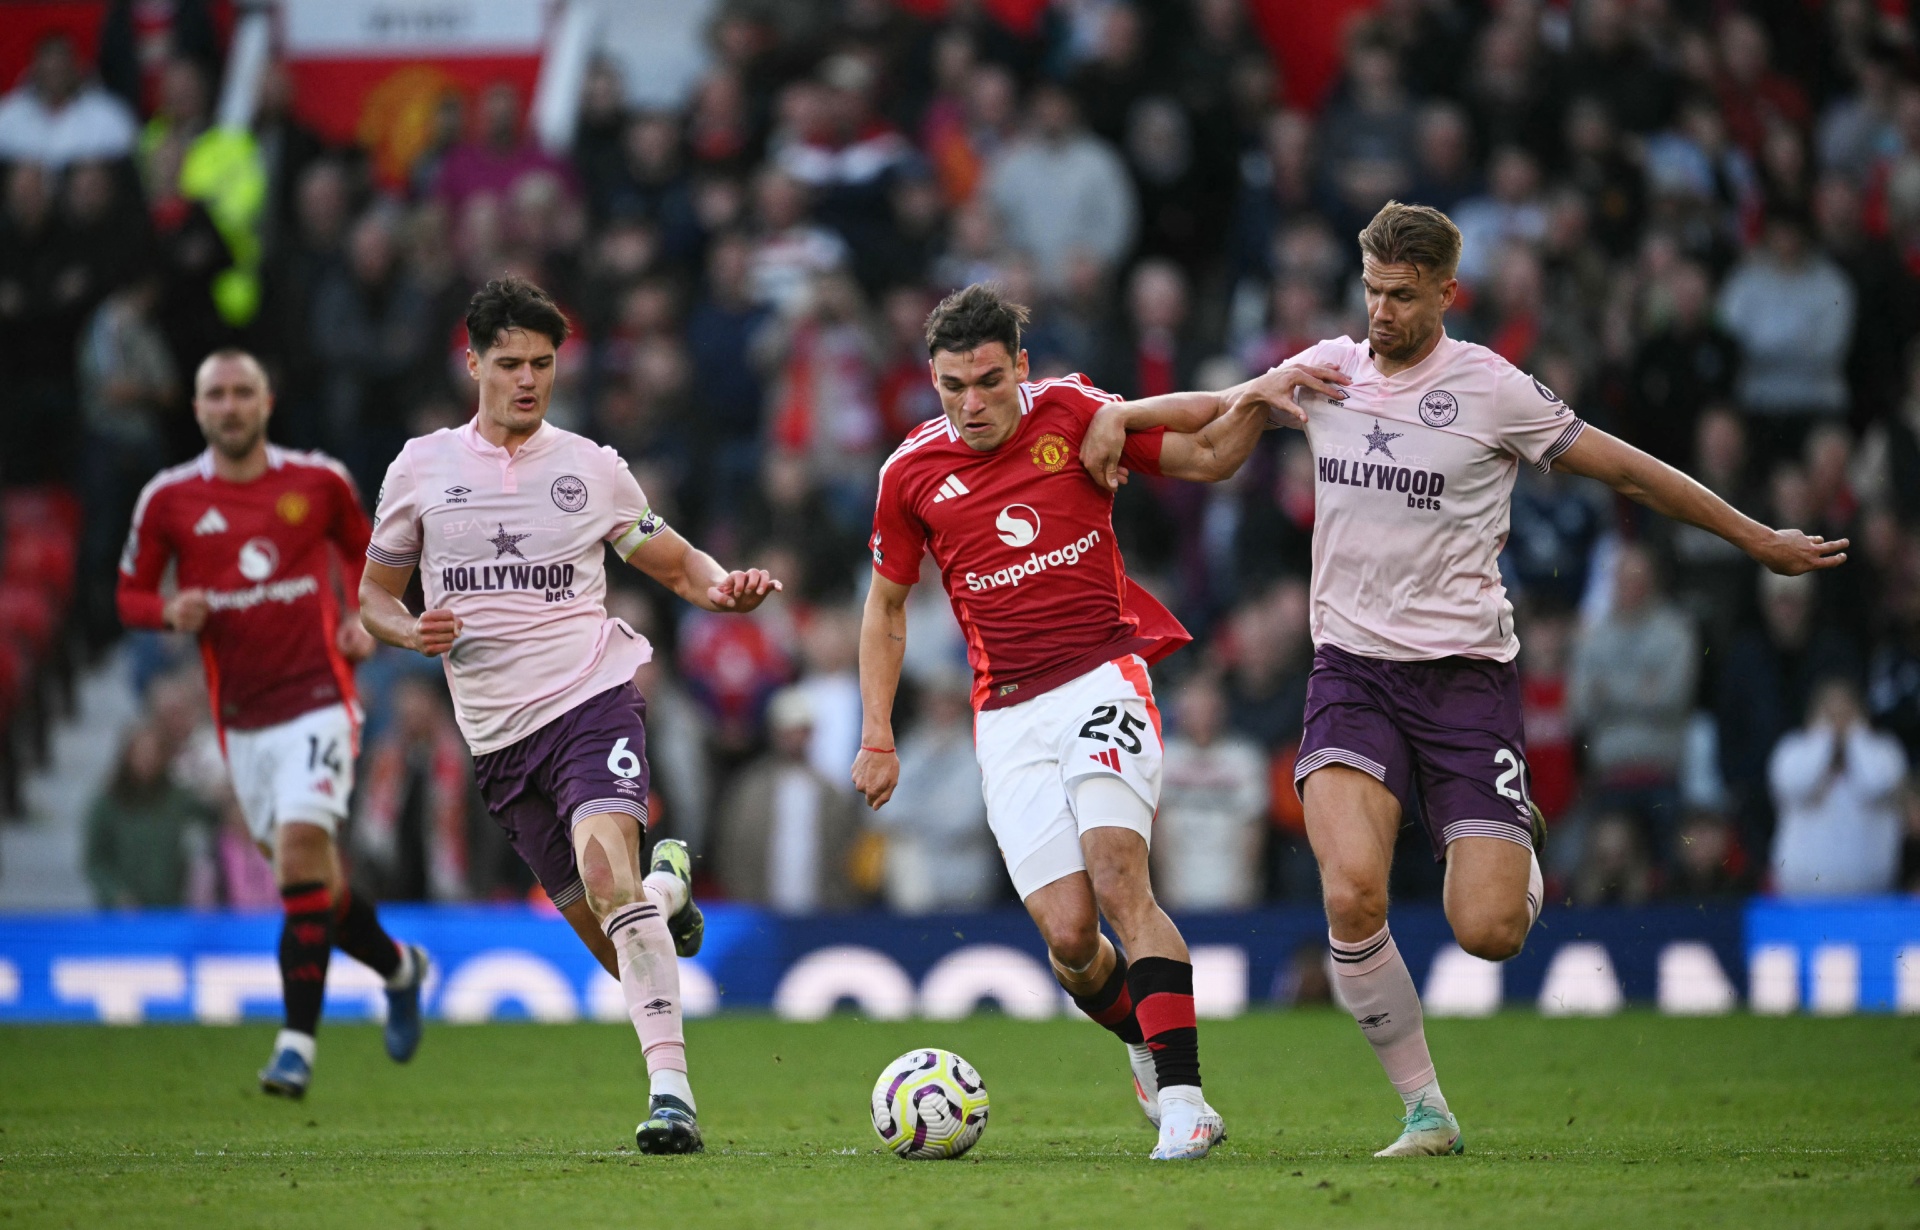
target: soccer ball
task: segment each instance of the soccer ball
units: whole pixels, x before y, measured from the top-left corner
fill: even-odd
[[[989,1112],[989,1096],[977,1071],[961,1057],[948,1051],[929,1048],[907,1052],[884,1069],[874,1087],[871,1103],[873,1125],[883,1142],[898,1156],[916,1159],[955,1159],[969,1150],[984,1132]]]

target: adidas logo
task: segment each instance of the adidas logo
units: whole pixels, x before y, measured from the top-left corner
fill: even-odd
[[[227,532],[230,526],[216,507],[209,507],[193,528],[193,535],[204,536]]]
[[[1097,753],[1090,754],[1090,758],[1117,773],[1122,772],[1120,755],[1117,749],[1110,748]]]
[[[949,474],[943,481],[934,500],[936,504],[951,498],[955,498],[970,493],[969,489],[959,479],[957,475]]]

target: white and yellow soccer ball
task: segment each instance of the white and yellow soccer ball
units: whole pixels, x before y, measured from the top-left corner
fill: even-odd
[[[961,1156],[977,1142],[985,1130],[989,1109],[988,1093],[978,1072],[964,1058],[944,1050],[929,1048],[910,1051],[884,1068],[871,1095],[872,1124],[885,1145],[898,1156],[915,1159],[949,1159]]]

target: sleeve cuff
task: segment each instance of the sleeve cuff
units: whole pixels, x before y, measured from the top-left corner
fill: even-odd
[[[1576,417],[1567,426],[1543,455],[1537,466],[1542,473],[1550,472],[1553,464],[1575,442],[1587,425],[1584,421]]]
[[[396,551],[370,543],[366,549],[366,557],[374,562],[391,567],[412,567],[418,564],[421,554],[416,550],[410,553]]]

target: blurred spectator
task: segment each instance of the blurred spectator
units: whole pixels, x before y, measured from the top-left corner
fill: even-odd
[[[1657,860],[1665,861],[1678,826],[1678,771],[1686,724],[1694,694],[1698,655],[1696,633],[1662,591],[1653,557],[1642,545],[1628,543],[1617,550],[1612,581],[1612,600],[1605,616],[1587,630],[1574,654],[1569,710],[1587,748],[1587,766],[1606,812],[1632,813],[1641,824]]]
[[[1812,209],[1820,245],[1844,273],[1856,292],[1855,329],[1845,368],[1856,422],[1877,419],[1892,411],[1904,393],[1906,348],[1920,330],[1920,282],[1890,240],[1869,230],[1865,200],[1857,185],[1838,175],[1823,176],[1812,192]]]
[[[90,161],[74,164],[67,170],[63,203],[64,227],[83,281],[73,290],[78,303],[88,312],[101,303],[111,292],[150,272],[152,256],[146,220],[135,203],[126,199],[114,166],[103,162]]]
[[[187,149],[206,130],[209,120],[210,98],[206,70],[191,59],[176,57],[167,61],[161,69],[156,108],[139,135],[138,150],[142,171],[151,192],[157,185],[153,177],[166,171],[165,167],[153,161],[153,153],[164,143],[173,143]]]
[[[754,180],[757,233],[748,273],[753,301],[789,318],[799,315],[811,304],[815,278],[846,267],[851,254],[843,237],[807,220],[809,201],[807,186],[780,169],[769,167]]]
[[[1770,758],[1769,777],[1778,817],[1771,858],[1774,888],[1784,898],[1864,896],[1889,892],[1896,886],[1904,824],[1900,794],[1908,762],[1897,740],[1869,728],[1857,690],[1849,680],[1827,680],[1815,689],[1803,728],[1784,736]]]
[[[1668,463],[1684,468],[1692,459],[1696,440],[1696,419],[1703,410],[1732,396],[1739,369],[1740,346],[1712,317],[1712,284],[1706,269],[1696,262],[1682,261],[1664,282],[1664,321],[1640,342],[1633,359],[1632,398],[1620,427],[1636,445]]]
[[[1268,804],[1269,771],[1267,753],[1251,739],[1228,731],[1226,698],[1217,681],[1203,674],[1188,682],[1179,692],[1176,732],[1166,741],[1160,806],[1155,822],[1152,858],[1156,894],[1164,905],[1173,910],[1220,910],[1252,907],[1260,900]]]
[[[1765,785],[1769,759],[1778,740],[1793,726],[1795,716],[1809,712],[1816,680],[1858,676],[1858,650],[1844,634],[1823,626],[1816,618],[1817,580],[1812,576],[1786,577],[1764,571],[1759,578],[1761,625],[1735,638],[1720,669],[1716,709],[1723,774],[1732,793],[1744,843],[1755,850],[1767,848],[1772,831],[1772,814]]]
[[[1574,721],[1569,702],[1569,661],[1572,651],[1573,626],[1567,613],[1550,609],[1528,614],[1521,626],[1521,680],[1529,796],[1548,821],[1557,821],[1567,813],[1577,798],[1579,786]]]
[[[814,720],[806,693],[791,687],[775,695],[767,711],[772,750],[739,772],[716,818],[715,871],[725,896],[735,901],[766,906],[782,914],[849,908],[859,897],[850,870],[861,828],[859,797],[824,777],[809,762]]]
[[[1513,240],[1532,245],[1544,237],[1549,216],[1539,194],[1539,174],[1536,160],[1524,149],[1511,145],[1495,150],[1489,161],[1488,193],[1461,201],[1452,216],[1463,238],[1457,276],[1471,288],[1493,276],[1499,260]]]
[[[438,168],[432,190],[455,218],[465,217],[467,204],[478,195],[505,200],[521,180],[536,173],[554,176],[570,189],[575,179],[570,166],[540,149],[523,135],[523,105],[517,88],[507,82],[496,82],[485,89],[479,99],[475,139],[448,149]]]
[[[71,40],[65,34],[52,34],[38,42],[25,82],[0,99],[0,162],[34,163],[56,172],[71,162],[92,159],[118,159],[132,152],[136,138],[136,119],[122,100],[89,81]]]
[[[772,143],[770,162],[813,191],[816,216],[858,250],[872,246],[886,231],[889,211],[888,190],[891,174],[913,153],[913,146],[874,109],[877,71],[868,55],[845,50],[828,57],[820,67],[818,82],[805,81],[789,86],[782,99],[783,123]]]
[[[1574,903],[1583,906],[1606,905],[1635,905],[1646,901],[1652,892],[1653,872],[1645,851],[1642,829],[1632,814],[1611,812],[1601,816],[1586,829],[1576,873],[1573,878],[1571,896]]]
[[[1499,560],[1502,576],[1519,597],[1541,609],[1565,612],[1578,608],[1588,588],[1592,556],[1603,527],[1591,485],[1569,475],[1520,466],[1512,497],[1508,540]]]
[[[1001,152],[989,171],[988,195],[1003,219],[1010,244],[1033,262],[1042,287],[1055,290],[1065,284],[1069,253],[1085,250],[1107,269],[1118,265],[1131,246],[1137,229],[1138,207],[1122,161],[1110,144],[1082,129],[1073,98],[1058,86],[1043,83],[1035,88],[1030,103],[1030,124],[1024,135]]]
[[[1477,167],[1473,156],[1471,124],[1465,112],[1454,102],[1436,101],[1426,105],[1420,113],[1414,150],[1417,159],[1414,183],[1410,197],[1411,203],[1426,204],[1450,214],[1461,201],[1477,194],[1480,184]]]
[[[1606,103],[1591,95],[1576,97],[1568,108],[1565,127],[1562,174],[1585,199],[1590,213],[1592,236],[1614,260],[1629,255],[1639,240],[1646,209],[1646,184],[1641,164],[1625,148],[1615,128],[1614,116]],[[1592,7],[1605,8],[1612,0],[1601,0]]]
[[[88,812],[85,869],[98,903],[103,908],[177,907],[185,903],[194,845],[203,848],[211,817],[197,800],[168,780],[165,744],[158,729],[145,724],[134,729],[125,741],[111,783]]]
[[[1304,580],[1292,578],[1280,581],[1262,595],[1244,602],[1230,617],[1225,638],[1227,715],[1230,728],[1270,750],[1296,741],[1301,731],[1312,648],[1308,637],[1308,591]]]
[[[914,914],[943,910],[984,908],[997,900],[1002,879],[998,852],[988,823],[979,767],[974,753],[968,676],[950,669],[920,685],[920,712],[908,735],[899,741],[900,782],[888,805],[874,816],[886,840],[885,891],[887,904],[894,910]]]
[[[808,758],[822,778],[851,791],[849,772],[859,747],[862,715],[858,666],[860,620],[858,611],[850,606],[825,606],[815,610],[805,626],[800,645],[804,667],[801,679],[793,686],[805,697],[807,711],[812,715],[812,742]]]
[[[1222,229],[1229,221],[1230,199],[1219,184],[1209,181],[1209,168],[1200,161],[1196,135],[1187,113],[1171,97],[1153,94],[1139,99],[1130,109],[1123,142],[1138,201],[1140,225],[1137,253],[1144,256],[1172,258],[1193,269],[1210,265]]]
[[[1565,64],[1563,81],[1570,95],[1590,97],[1626,129],[1641,135],[1655,130],[1665,123],[1675,102],[1676,84],[1670,62],[1644,43],[1634,28],[1629,4],[1619,0],[1588,0],[1575,8],[1575,44]]]
[[[56,209],[52,174],[35,162],[21,161],[7,171],[4,216],[0,218],[0,327],[7,335],[13,391],[0,410],[0,429],[9,445],[0,458],[0,482],[49,481],[63,473],[71,460],[75,343],[82,321],[85,265]]]
[[[1755,566],[1739,548],[1700,528],[1676,523],[1666,526],[1670,552],[1677,564],[1674,596],[1705,633],[1709,654],[1724,654],[1735,627],[1751,611]],[[1709,405],[1697,419],[1691,459],[1683,466],[1691,476],[1736,508],[1759,513],[1756,494],[1746,476],[1746,433],[1741,417],[1727,405]]]
[[[1237,277],[1265,276],[1274,262],[1272,242],[1284,223],[1316,207],[1319,199],[1315,161],[1315,138],[1312,118],[1297,110],[1278,110],[1267,116],[1262,127],[1260,148],[1244,153],[1240,161],[1241,182],[1236,210],[1231,255],[1233,271]]]
[[[1712,811],[1692,811],[1686,817],[1680,826],[1667,895],[1690,898],[1716,898],[1734,895],[1741,890],[1745,858],[1734,829],[1724,816]]]
[[[1772,70],[1769,62],[1771,53],[1766,32],[1755,16],[1735,9],[1721,18],[1718,32],[1721,72],[1716,88],[1729,133],[1735,142],[1751,153],[1757,153],[1771,124],[1781,124],[1803,130],[1811,116],[1804,92],[1797,82]]]
[[[1152,86],[1154,70],[1148,48],[1150,36],[1146,12],[1124,0],[1096,8],[1090,15],[1097,25],[1089,57],[1071,73],[1070,85],[1079,110],[1093,134],[1116,145],[1123,141],[1132,107]]]
[[[588,203],[598,221],[616,219],[646,222],[657,232],[662,259],[676,266],[688,264],[697,254],[700,237],[691,180],[684,162],[679,117],[667,112],[647,112],[626,121],[617,162],[605,170],[599,183],[588,182]]]
[[[237,799],[229,797],[221,808],[219,827],[214,839],[213,850],[217,868],[219,902],[232,909],[251,911],[280,910],[281,897],[274,868],[253,838]]]
[[[1797,452],[1805,433],[1817,419],[1844,416],[1850,403],[1844,368],[1853,332],[1855,293],[1841,269],[1811,247],[1803,218],[1776,212],[1767,218],[1763,241],[1730,274],[1720,293],[1718,308],[1721,323],[1741,346],[1742,361],[1737,385],[1739,400],[1755,428],[1755,454],[1764,461]]]
[[[1356,232],[1387,199],[1404,195],[1414,178],[1414,152],[1419,128],[1416,114],[1402,87],[1400,62],[1395,48],[1380,29],[1360,26],[1349,39],[1343,78],[1321,119],[1319,138],[1328,199],[1338,202],[1339,214],[1334,223],[1344,232]]]
[[[858,285],[845,273],[816,277],[805,310],[791,321],[768,427],[769,441],[776,449],[806,457],[810,478],[827,496],[827,510],[842,532],[861,533],[871,524],[873,493],[884,440],[877,397],[876,348],[864,322],[864,306]]]
[[[350,232],[344,262],[329,269],[318,286],[312,312],[311,351],[324,367],[324,413],[328,450],[346,464],[363,492],[378,491],[388,465],[409,436],[407,417],[417,400],[417,372],[433,340],[425,335],[426,317],[424,295],[399,260],[394,216],[376,207],[363,214]]]
[[[466,746],[454,724],[435,677],[403,673],[388,691],[385,705],[392,715],[381,736],[363,753],[363,784],[355,808],[356,841],[371,865],[381,899],[401,901],[460,901],[471,895],[468,877],[468,804],[472,774]]]

